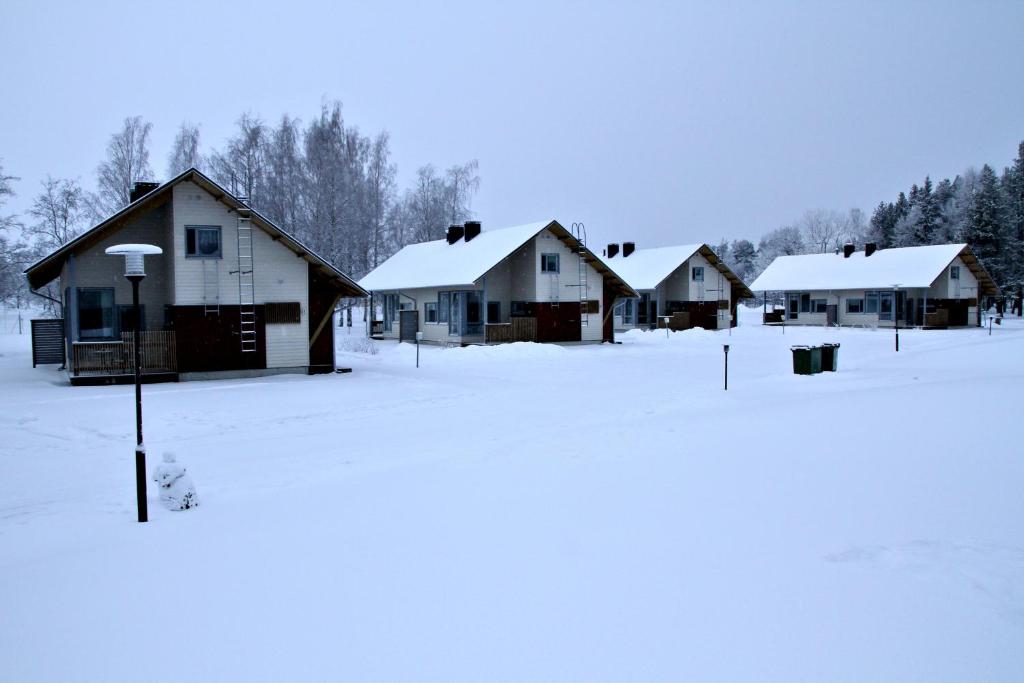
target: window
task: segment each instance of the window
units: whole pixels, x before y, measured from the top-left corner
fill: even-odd
[[[301,324],[301,306],[299,302],[266,302],[264,311],[266,324]]]
[[[222,258],[221,231],[220,226],[186,226],[186,248],[185,253],[187,258]]]
[[[800,313],[809,313],[811,310],[811,301],[809,293],[805,293],[800,295]]]
[[[696,282],[704,282],[704,267],[692,267],[692,280]]]
[[[118,326],[119,331],[123,333],[128,332],[134,332],[135,328],[135,323],[134,306],[130,304],[125,305],[117,305],[116,307]],[[145,323],[145,305],[140,305],[142,328],[144,332],[146,328]]]
[[[487,320],[491,323],[499,323],[502,321],[501,312],[501,301],[488,301],[487,306]]]
[[[827,313],[827,300],[823,299],[812,299],[811,302],[811,313]]]
[[[586,300],[581,303],[581,313],[590,314],[595,314],[599,313],[599,304],[598,300]]]
[[[960,280],[960,266],[951,266],[950,271],[950,278],[954,280]]]
[[[114,288],[78,288],[78,308],[79,340],[90,340],[113,339],[115,335],[115,326]]]
[[[438,323],[448,323],[449,319],[450,293],[451,292],[443,291],[439,293],[438,304]]]
[[[878,312],[878,292],[866,292],[864,302],[864,313],[877,314]]]
[[[438,302],[426,302],[425,304],[424,319],[426,323],[438,323]]]
[[[543,253],[541,256],[541,271],[547,273],[559,273],[559,254],[555,253]]]
[[[864,299],[846,299],[846,313],[864,313]]]
[[[520,301],[512,301],[510,309],[510,315],[513,317],[530,317],[530,307],[528,302]]]
[[[466,308],[466,320],[467,324],[477,324],[482,322],[482,298],[480,292],[471,290],[465,292]]]

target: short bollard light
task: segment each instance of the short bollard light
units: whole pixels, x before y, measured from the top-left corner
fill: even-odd
[[[416,354],[416,367],[419,368],[419,349],[420,343],[423,338],[423,333],[420,331],[415,332]]]
[[[724,355],[724,390],[728,391],[728,355],[730,347],[728,344],[723,345]]]
[[[143,442],[141,380],[141,315],[139,297],[139,285],[145,277],[144,256],[162,254],[162,248],[153,245],[143,244],[121,244],[106,248],[105,253],[109,255],[123,255],[125,259],[125,277],[132,283],[134,327],[133,333],[136,418],[136,430],[137,442],[135,452],[137,503],[138,519],[139,523],[148,521],[148,512],[145,471],[145,447]]]

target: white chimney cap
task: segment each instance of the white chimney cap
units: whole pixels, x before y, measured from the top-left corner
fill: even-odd
[[[146,244],[120,244],[106,248],[105,253],[109,255],[127,255],[131,254],[152,255],[163,254],[162,249],[158,246]]]

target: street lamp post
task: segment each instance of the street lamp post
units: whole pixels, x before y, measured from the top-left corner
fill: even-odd
[[[134,326],[133,344],[134,350],[134,370],[136,417],[136,432],[137,440],[135,452],[136,485],[138,518],[139,523],[148,522],[148,510],[146,494],[145,457],[145,449],[143,441],[141,382],[141,315],[139,297],[139,284],[145,278],[144,263],[144,256],[162,254],[162,249],[153,245],[141,244],[122,244],[110,247],[105,250],[108,255],[123,255],[125,259],[125,277],[132,283]]]
[[[894,293],[893,308],[892,313],[895,326],[895,351],[899,353],[899,308],[898,304],[899,300],[899,284],[893,284]]]

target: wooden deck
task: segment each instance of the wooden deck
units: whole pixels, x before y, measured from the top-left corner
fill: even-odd
[[[93,379],[89,383],[114,383],[103,379],[115,380],[124,377],[133,378],[135,373],[133,340],[134,333],[126,332],[121,335],[121,341],[76,342],[72,343],[72,360],[71,375],[73,384],[87,383],[85,378]],[[141,333],[141,347],[142,375],[150,376],[174,377],[163,381],[175,381],[177,377],[177,361],[175,331],[154,331]]]
[[[485,343],[503,343],[523,341],[537,341],[537,319],[533,317],[512,317],[509,323],[489,324],[485,325]]]

